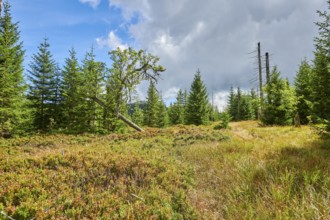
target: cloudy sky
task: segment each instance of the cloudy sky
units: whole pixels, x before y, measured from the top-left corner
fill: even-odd
[[[98,59],[111,65],[107,52],[115,47],[125,48],[129,46],[138,49],[144,49],[160,57],[160,63],[164,65],[167,70],[164,74],[158,86],[167,102],[172,100],[179,88],[189,89],[195,72],[199,68],[210,95],[214,93],[215,102],[221,107],[225,101],[225,96],[231,85],[235,87],[239,86],[245,90],[257,87],[257,83],[253,81],[257,73],[254,54],[248,54],[256,50],[257,42],[261,42],[263,55],[267,50],[271,55],[271,66],[277,65],[283,76],[293,80],[298,66],[303,58],[312,59],[313,55],[313,39],[317,34],[317,29],[313,23],[319,20],[316,10],[327,10],[326,0],[204,0],[55,0],[10,0],[14,20],[20,22],[21,35],[26,51],[26,67],[30,59],[31,55],[36,52],[37,47],[44,37],[49,37],[52,52],[57,61],[62,65],[70,47],[75,47],[81,60],[85,52],[93,45]],[[142,96],[146,93],[146,86],[142,85],[139,89]]]

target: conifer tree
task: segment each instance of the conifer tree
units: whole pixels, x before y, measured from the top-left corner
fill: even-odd
[[[199,70],[198,70],[194,77],[194,79],[191,85],[190,93],[189,94],[186,112],[186,123],[189,124],[193,124],[198,125],[207,124],[209,121],[209,107],[208,96],[206,88],[201,78],[201,75]]]
[[[157,119],[157,125],[159,128],[163,128],[167,126],[169,123],[169,118],[166,106],[162,99],[160,98],[158,102],[158,106]]]
[[[297,102],[294,90],[289,84],[287,80],[280,78],[280,73],[275,66],[270,77],[269,83],[267,83],[265,91],[266,91],[267,97],[264,104],[263,111],[263,115],[261,119],[264,124],[269,125],[287,125],[292,124],[293,118],[296,110],[296,106]]]
[[[260,104],[259,99],[257,93],[254,89],[251,89],[250,94],[251,100],[251,104],[253,117],[251,119],[253,120],[258,119],[259,109]]]
[[[311,67],[308,63],[306,59],[301,62],[299,69],[295,78],[295,90],[298,101],[297,107],[297,111],[299,115],[302,124],[306,124],[309,122],[307,117],[312,115],[313,104],[311,103],[313,102],[312,97],[313,91],[312,84],[313,72]]]
[[[84,111],[83,120],[83,124],[85,131],[96,132],[103,128],[104,124],[103,117],[104,109],[93,100],[93,97],[100,97],[103,91],[104,86],[105,64],[101,62],[95,60],[94,48],[92,47],[90,51],[86,53],[85,57],[82,63],[82,78],[83,86],[81,89],[81,91],[84,96],[84,103],[83,107]]]
[[[20,41],[20,33],[18,29],[18,23],[13,23],[10,11],[11,7],[7,0],[5,1],[3,6],[4,10],[3,17],[0,13],[1,20],[0,21],[0,133],[7,133],[9,134],[22,131],[23,118],[27,115],[24,115],[24,94],[25,88],[23,76],[23,64],[24,54],[23,45]]]
[[[178,92],[176,99],[176,101],[171,107],[170,113],[171,123],[174,124],[184,124],[185,116],[185,105],[184,107],[185,99],[184,92],[180,89]]]
[[[58,84],[57,81],[57,66],[53,58],[49,49],[50,45],[46,37],[43,42],[39,45],[38,49],[39,49],[38,53],[34,54],[32,58],[32,62],[30,64],[29,75],[29,79],[31,83],[28,96],[31,102],[31,107],[33,110],[33,124],[35,129],[44,132],[48,131],[54,127],[56,111],[56,93]]]
[[[138,101],[136,101],[134,107],[134,111],[132,115],[132,121],[138,125],[142,126],[144,121],[144,115],[142,110],[139,105],[141,103]]]
[[[236,95],[232,86],[231,85],[229,96],[227,102],[227,104],[228,112],[233,120],[237,113],[236,113],[237,111],[237,107],[236,109],[235,103]]]
[[[234,107],[235,111],[234,120],[238,121],[242,120],[241,109],[242,111],[242,92],[239,86],[237,89],[237,91],[236,96],[234,100]]]
[[[83,114],[83,103],[86,98],[82,93],[83,79],[82,72],[77,59],[75,50],[72,48],[69,52],[69,56],[70,57],[66,58],[62,73],[63,80],[61,88],[62,100],[61,110],[63,119],[61,124],[65,128],[71,131],[78,132],[83,130],[81,123],[80,124]]]
[[[248,94],[243,94],[241,98],[240,107],[240,120],[253,120],[254,118],[254,114],[252,104],[252,100],[250,95]]]
[[[174,104],[172,103],[171,102],[168,108],[169,123],[172,125],[175,125],[176,123],[175,124],[176,120],[176,116],[175,103]]]
[[[322,12],[318,11],[319,16],[324,20],[316,23],[319,31],[319,36],[315,40],[315,44],[316,48],[314,62],[314,68],[313,85],[313,91],[314,111],[316,115],[322,119],[328,120],[328,128],[330,131],[330,98],[330,70],[329,66],[330,60],[330,41],[329,43],[330,35],[330,14],[326,11]],[[328,0],[328,9],[330,9],[330,1]]]
[[[159,96],[155,87],[155,85],[153,81],[150,81],[150,83],[147,94],[147,107],[145,113],[145,125],[149,126],[150,127],[158,127],[158,121],[159,103]]]

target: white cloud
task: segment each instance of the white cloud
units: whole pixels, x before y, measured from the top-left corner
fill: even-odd
[[[229,91],[231,85],[235,87],[239,86],[247,90],[257,85],[249,81],[256,76],[254,60],[249,59],[248,53],[256,49],[257,42],[261,41],[263,54],[267,51],[272,54],[271,65],[278,65],[283,77],[287,77],[292,80],[302,58],[306,57],[310,59],[313,57],[313,39],[317,34],[317,29],[314,22],[319,20],[316,10],[326,10],[327,2],[323,0],[271,0],[267,1],[259,0],[239,0],[235,1],[221,0],[214,1],[186,0],[169,0],[165,1],[145,0],[109,0],[110,6],[120,8],[128,24],[135,15],[139,20],[129,25],[129,33],[139,47],[159,56],[160,62],[168,70],[163,75],[163,80],[159,82],[159,89],[166,92],[174,88],[189,89],[196,70],[200,68],[203,80],[208,88],[209,92],[220,93],[224,91]],[[218,95],[217,102],[220,107],[224,105],[223,96]]]
[[[213,95],[213,102],[214,106],[217,106],[220,111],[224,111],[226,106],[227,106],[227,100],[229,93],[228,91],[221,91],[223,92],[218,92]],[[211,101],[212,103],[212,100]]]
[[[170,102],[176,99],[177,95],[178,91],[179,93],[179,88],[175,87],[172,87],[170,88],[166,91],[163,93],[162,91],[162,98],[166,101]]]
[[[86,3],[90,5],[94,8],[95,8],[100,4],[101,0],[78,0],[82,3]]]
[[[116,48],[124,49],[128,48],[128,45],[123,43],[121,39],[116,35],[114,31],[110,31],[107,38],[99,37],[101,38],[96,38],[96,43],[101,47],[108,47],[112,49],[118,49]]]

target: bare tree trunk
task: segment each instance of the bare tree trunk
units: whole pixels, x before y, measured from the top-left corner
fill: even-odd
[[[261,46],[259,41],[258,46],[258,62],[259,66],[258,64],[259,70],[259,88],[261,102],[263,100],[263,96],[262,81],[262,71],[261,56]]]
[[[0,0],[0,20],[1,22],[2,9],[2,0]]]
[[[143,132],[144,132],[144,130],[134,123],[125,117],[125,116],[118,112],[118,118],[125,122],[127,124],[131,127],[138,131]],[[106,109],[107,107],[105,103],[96,97],[91,98],[97,103],[102,106],[102,107]]]
[[[270,79],[270,73],[269,58],[269,53],[268,52],[265,54],[266,58],[266,73],[267,83],[269,83]]]

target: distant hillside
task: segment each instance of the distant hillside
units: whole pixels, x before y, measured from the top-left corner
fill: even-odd
[[[131,116],[134,112],[134,110],[136,103],[130,103],[127,105],[128,109],[128,114]],[[147,102],[145,101],[140,101],[139,103],[139,107],[144,111],[146,110],[147,106]]]

